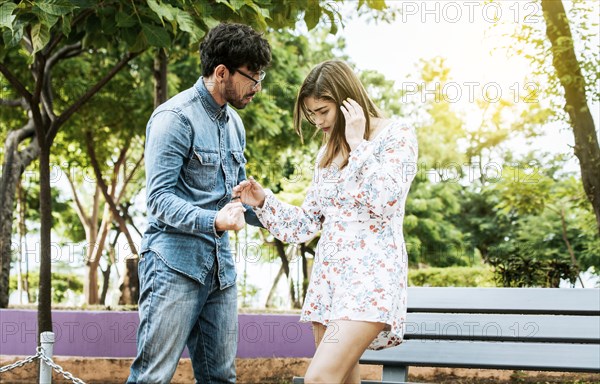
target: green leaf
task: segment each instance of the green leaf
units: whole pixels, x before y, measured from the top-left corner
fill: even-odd
[[[144,35],[148,44],[154,47],[162,47],[164,48],[170,46],[171,42],[170,36],[166,30],[162,28],[147,24],[142,24],[142,32]]]
[[[120,35],[123,39],[126,44],[130,46],[134,46],[136,42],[138,37],[138,36],[142,33],[138,32],[137,28],[128,28],[121,30],[121,31]],[[136,52],[140,50],[132,50]]]
[[[62,28],[62,32],[64,36],[68,36],[70,34],[71,30],[71,25],[72,15],[66,15],[62,17],[62,22],[61,24]]]
[[[205,33],[195,22],[190,14],[182,10],[177,10],[175,15],[179,30],[190,34],[192,38],[192,42],[199,42]]]
[[[38,23],[33,26],[31,32],[33,50],[32,55],[39,51],[43,49],[48,43],[50,39],[50,35],[48,26],[42,23]]]
[[[36,6],[43,11],[48,14],[56,16],[62,16],[71,13],[73,10],[78,8],[78,6],[74,6],[71,1],[65,0],[49,0],[42,2],[36,2],[35,5]]]
[[[337,23],[336,20],[334,13],[328,10],[324,10],[324,12],[327,16],[329,20],[330,24],[330,30],[329,32],[334,35],[337,33],[338,29]]]
[[[247,3],[243,0],[231,0],[230,3],[234,10],[237,11],[243,7]]]
[[[204,17],[202,20],[207,26],[210,30],[211,29],[215,27],[220,24],[220,21],[209,16],[208,17]]]
[[[9,30],[5,30],[3,34],[3,39],[6,47],[14,47],[18,45],[23,38],[24,24],[17,20],[13,29],[12,34]]]
[[[152,11],[154,11],[159,17],[162,22],[165,19],[169,21],[170,21],[174,20],[173,9],[173,7],[169,5],[163,4],[159,4],[157,1],[153,0],[147,0],[148,5]]]
[[[385,0],[367,0],[367,5],[374,10],[381,11],[388,7],[387,6],[385,2]]]
[[[137,20],[133,14],[128,14],[124,12],[121,11],[117,13],[116,18],[116,22],[118,27],[121,27],[126,28],[134,26],[137,24]]]
[[[304,20],[307,26],[308,30],[311,30],[316,27],[320,19],[322,10],[317,0],[310,0],[307,7],[306,12],[305,10]]]
[[[35,7],[32,9],[32,13],[37,16],[38,20],[42,22],[44,24],[50,29],[57,23],[60,17],[46,12],[40,8],[39,7]]]
[[[189,14],[184,11],[178,10],[175,15],[175,19],[181,31],[187,32],[191,34],[195,34],[196,26],[193,19]]]
[[[4,27],[9,28],[13,32],[13,28],[12,24],[16,17],[16,15],[12,15],[12,12],[18,7],[13,3],[5,3],[0,8],[0,27]]]
[[[268,9],[266,8],[262,8],[252,0],[245,0],[245,4],[255,11],[258,16],[258,22],[261,24],[265,23],[265,18],[270,18],[270,14]]]
[[[92,8],[96,6],[98,6],[99,2],[96,0],[76,0],[75,2],[80,9]]]
[[[216,3],[219,4],[223,4],[236,13],[239,8],[240,7],[236,8],[228,1],[226,0],[216,0]],[[239,2],[241,3],[241,6],[243,6],[243,2]]]

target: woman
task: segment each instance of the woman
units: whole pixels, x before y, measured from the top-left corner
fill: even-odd
[[[383,117],[350,67],[342,61],[334,60],[321,63],[312,70],[302,85],[296,102],[294,118],[296,131],[302,136],[301,124],[304,117],[324,133],[324,144],[318,154],[312,183],[302,206],[297,207],[281,202],[252,179],[244,181],[234,188],[233,194],[240,197],[243,203],[254,206],[259,219],[274,236],[283,241],[298,243],[308,241],[321,231],[321,236],[317,247],[311,279],[302,311],[301,321],[312,322],[317,349],[305,376],[305,383],[360,383],[358,360],[366,349],[380,349],[401,344],[406,310],[407,258],[403,235],[404,204],[416,169],[417,145],[415,131]]]

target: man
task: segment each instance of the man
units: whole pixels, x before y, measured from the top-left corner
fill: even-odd
[[[237,295],[235,267],[229,244],[228,230],[239,230],[246,224],[260,225],[253,212],[232,198],[232,188],[245,179],[245,131],[240,117],[228,104],[238,109],[244,109],[261,88],[265,68],[271,60],[271,50],[267,41],[250,27],[238,24],[220,24],[208,33],[200,46],[202,75],[193,87],[177,95],[156,109],[148,122],[145,151],[148,227],[143,237],[139,261],[140,295],[139,304],[140,324],[137,335],[137,356],[132,365],[127,383],[167,383],[171,380],[184,347],[188,347],[196,381],[204,383],[235,383],[235,358],[237,347]]]

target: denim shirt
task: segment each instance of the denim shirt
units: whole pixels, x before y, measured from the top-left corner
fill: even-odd
[[[147,124],[145,149],[146,193],[148,216],[148,227],[143,236],[140,255],[149,250],[154,252],[171,268],[203,284],[215,260],[218,262],[218,275],[221,290],[235,284],[236,278],[235,264],[230,247],[228,231],[218,233],[215,229],[216,212],[231,201],[233,187],[246,178],[245,169],[245,131],[239,115],[229,105],[219,106],[205,87],[203,79],[199,78],[195,85],[170,99],[155,110]],[[245,221],[253,225],[261,225],[251,208],[246,206]]]

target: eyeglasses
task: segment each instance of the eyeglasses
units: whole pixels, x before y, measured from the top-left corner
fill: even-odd
[[[264,79],[266,75],[266,72],[262,70],[259,71],[259,76],[258,80],[251,76],[238,69],[235,69],[231,70],[232,73],[237,72],[241,74],[243,76],[253,81],[254,83],[253,87],[251,88],[256,88]]]

